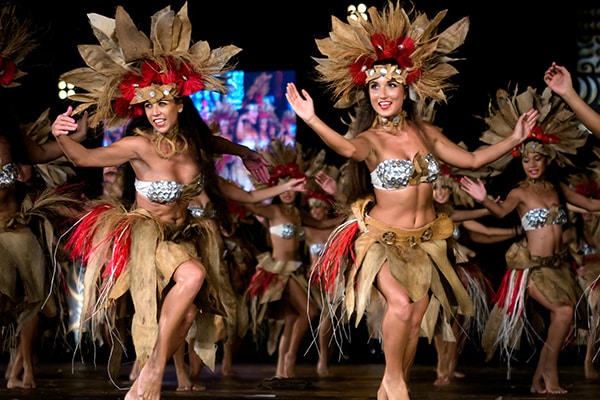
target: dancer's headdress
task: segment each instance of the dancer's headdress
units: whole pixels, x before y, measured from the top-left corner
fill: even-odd
[[[583,196],[594,199],[600,199],[600,159],[598,159],[588,164],[586,172],[577,173],[570,176],[567,178],[572,189]],[[591,218],[587,227],[591,233],[596,243],[600,243],[600,216],[595,213],[589,213]],[[600,148],[596,147],[592,150],[596,156],[600,157]]]
[[[410,99],[419,102],[429,99],[446,101],[444,90],[452,86],[447,79],[459,72],[448,62],[456,60],[448,56],[464,42],[469,26],[469,17],[464,17],[441,33],[436,32],[438,27],[448,10],[441,11],[431,20],[423,13],[411,11],[413,19],[402,7],[399,2],[393,3],[389,0],[387,7],[381,12],[374,7],[368,9],[368,20],[348,18],[347,24],[332,15],[332,29],[328,37],[316,40],[317,46],[325,58],[314,58],[317,62],[318,80],[326,84],[332,92],[337,107],[344,108],[352,106],[362,95],[362,88],[371,80],[381,76],[393,77],[408,87]]]
[[[55,160],[41,164],[36,164],[33,166],[37,172],[44,181],[47,187],[55,188],[64,184],[71,178],[77,175],[70,162],[64,155]],[[34,122],[27,123],[20,126],[22,133],[26,134],[34,141],[40,145],[49,141],[52,122],[49,117],[50,108],[46,108],[38,117]]]
[[[27,55],[38,46],[34,37],[32,26],[30,21],[20,19],[16,16],[14,4],[1,5],[0,14],[0,86],[7,88],[19,86],[20,84],[17,80],[28,73],[20,70],[19,66]]]
[[[324,162],[326,154],[324,148],[315,154],[312,153],[308,154],[303,152],[301,144],[297,142],[295,145],[287,144],[278,139],[272,139],[266,147],[257,150],[263,157],[267,161],[271,164],[269,186],[277,185],[281,180],[304,177],[311,178],[320,170],[324,168]],[[258,187],[265,186],[255,181],[254,185]]]
[[[451,201],[453,206],[468,208],[474,208],[475,204],[473,198],[461,188],[460,180],[464,177],[464,175],[454,174],[449,166],[445,164],[441,164],[441,168],[440,175],[433,185],[440,185],[449,188],[451,191]]]
[[[87,14],[94,33],[99,42],[99,45],[79,45],[78,49],[87,66],[64,73],[60,78],[87,92],[70,96],[72,100],[82,102],[73,112],[90,111],[90,122],[91,126],[104,121],[108,127],[124,123],[127,119],[143,113],[142,104],[147,101],[157,101],[161,99],[190,95],[200,90],[208,90],[227,93],[226,80],[222,74],[234,68],[229,60],[242,49],[232,45],[211,49],[207,41],[200,41],[191,45],[191,23],[188,17],[186,2],[177,14],[168,6],[154,14],[151,19],[150,37],[139,30],[123,7],[118,5],[114,19],[93,13]]]
[[[579,128],[579,123],[575,115],[560,97],[552,93],[551,88],[546,88],[540,95],[533,87],[528,87],[526,91],[518,94],[518,88],[514,89],[513,96],[503,89],[497,90],[495,102],[490,100],[488,115],[484,119],[488,126],[487,130],[482,133],[480,140],[488,145],[494,144],[511,135],[519,117],[523,113],[535,107],[539,112],[537,124],[527,137],[537,141],[530,141],[526,139],[524,143],[514,148],[512,152],[507,154],[488,166],[491,175],[495,175],[501,172],[512,159],[526,153],[538,153],[543,154],[556,161],[560,165],[574,165],[568,155],[575,155],[578,148],[584,145],[587,139],[588,135]]]

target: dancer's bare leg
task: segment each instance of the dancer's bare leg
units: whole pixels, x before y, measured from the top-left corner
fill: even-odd
[[[295,369],[298,351],[302,341],[306,335],[310,326],[310,321],[315,317],[317,313],[313,304],[309,302],[306,293],[294,279],[289,279],[286,298],[298,316],[294,322],[289,345],[285,357],[284,371],[286,377],[296,377]],[[307,310],[307,303],[308,305],[308,313]]]
[[[11,372],[14,367],[16,356],[17,358],[17,353],[18,349],[11,346],[10,351],[10,355],[8,363],[5,372],[4,377],[7,382],[11,375]],[[23,366],[19,366],[20,369]]]
[[[184,341],[181,345],[176,351],[173,355],[173,360],[176,373],[177,381],[177,391],[201,391],[207,389],[201,385],[197,385],[192,383],[192,379],[187,366],[185,362],[185,351],[188,344]]]
[[[37,314],[23,326],[19,336],[19,343],[17,349],[15,361],[7,385],[7,389],[16,388],[24,388],[28,389],[35,388],[34,373],[33,346],[38,334],[40,318],[39,314]]]
[[[378,400],[410,400],[406,373],[414,361],[420,330],[420,324],[428,303],[428,296],[413,303],[404,289],[391,274],[389,266],[386,262],[377,275],[377,286],[387,301],[382,323],[383,347],[386,363],[382,380],[377,396]]]
[[[290,344],[292,335],[293,327],[298,316],[288,303],[285,306],[285,320],[282,332],[279,339],[278,350],[278,357],[275,377],[280,378],[284,378],[288,377],[285,371],[285,363],[286,355],[288,351]]]
[[[454,321],[452,325],[452,330],[455,338],[455,342],[448,342],[448,374],[449,378],[464,378],[465,374],[456,370],[457,365],[461,354],[466,342],[467,336],[463,329],[461,322],[464,318],[462,316],[458,316]]]
[[[223,357],[222,364],[221,368],[222,376],[227,377],[235,376],[236,374],[234,370],[232,365],[234,356],[237,352],[241,344],[242,339],[236,335],[230,335],[226,340],[223,345]]]
[[[330,377],[330,372],[328,368],[329,362],[333,347],[331,344],[333,333],[332,319],[329,315],[327,310],[323,310],[321,314],[321,318],[319,326],[318,336],[319,344],[319,357],[316,370],[319,377]]]
[[[129,375],[129,379],[132,381],[135,381],[139,375],[140,370],[139,363],[139,362],[136,358],[133,365]]]
[[[204,363],[200,356],[195,352],[194,348],[194,338],[188,344],[189,373],[189,376],[192,381],[196,381],[200,378],[200,374]]]
[[[163,375],[166,363],[184,341],[188,331],[194,320],[197,310],[192,302],[203,284],[206,274],[204,266],[195,260],[191,259],[182,263],[175,271],[173,278],[175,283],[165,296],[163,302],[160,313],[157,342],[151,355],[142,368],[138,377],[124,398],[128,400],[156,400],[160,399]]]
[[[553,304],[547,301],[545,298],[532,282],[529,287],[529,295],[550,311],[550,323],[546,340],[540,353],[537,367],[532,381],[531,392],[536,393],[563,394],[568,391],[559,385],[558,368],[558,360],[560,352],[571,327],[573,315],[573,306]]]
[[[594,330],[591,327],[587,338],[585,359],[584,360],[584,370],[585,378],[589,380],[596,380],[600,378],[600,372],[595,368],[593,360],[597,352],[596,342],[596,338]],[[590,322],[590,327],[596,326],[596,322],[599,316],[596,315],[592,315]],[[593,309],[592,312],[596,312]]]
[[[448,369],[449,369],[448,362],[449,364],[448,355],[448,342],[444,341],[443,334],[436,334],[433,339],[437,355],[437,365],[436,369],[437,377],[435,381],[434,380],[434,385],[438,386],[443,385],[448,385],[450,382]]]

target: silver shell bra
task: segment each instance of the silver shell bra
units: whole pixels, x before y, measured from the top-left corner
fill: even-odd
[[[18,177],[18,173],[16,169],[12,163],[6,163],[0,171],[0,189],[5,189],[10,187],[14,185]]]
[[[189,185],[179,183],[172,181],[161,180],[157,181],[147,181],[135,180],[135,185],[136,191],[146,197],[152,202],[160,204],[170,204],[180,199],[189,186],[193,191],[192,195],[196,195],[202,193],[204,180],[202,176]]]
[[[561,225],[567,222],[567,214],[564,207],[555,205],[550,208],[551,209],[541,208],[532,209],[526,212],[521,219],[522,226],[525,231],[537,229],[550,225],[557,224]]]
[[[280,225],[271,226],[268,231],[272,234],[276,235],[284,239],[291,239],[295,236],[297,228],[296,225],[292,224],[278,224]]]
[[[372,183],[375,188],[381,190],[399,190],[411,185],[416,185],[423,182],[433,183],[438,177],[440,173],[440,167],[438,162],[432,154],[428,154],[424,156],[416,155],[412,161],[401,159],[390,159],[382,161],[370,174]]]

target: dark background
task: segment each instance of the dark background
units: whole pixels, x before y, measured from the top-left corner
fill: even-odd
[[[414,5],[432,18],[438,11],[448,8],[448,13],[441,26],[445,28],[464,16],[470,16],[470,30],[465,43],[455,56],[465,59],[454,63],[460,72],[454,79],[458,89],[448,93],[448,103],[439,107],[436,122],[451,139],[464,142],[472,149],[479,145],[478,138],[484,127],[479,117],[486,114],[490,97],[500,88],[534,86],[540,91],[544,88],[543,73],[554,60],[574,71],[577,59],[578,13],[583,4],[589,8],[589,1],[575,0],[555,6],[546,0],[467,1],[463,0],[415,0]],[[345,129],[340,119],[345,113],[334,109],[326,92],[312,81],[315,63],[311,57],[320,57],[314,39],[326,37],[329,32],[332,14],[345,21],[346,9],[350,1],[328,0],[305,0],[300,2],[234,1],[189,0],[188,9],[193,28],[192,35],[193,40],[207,40],[213,48],[234,43],[244,50],[237,56],[238,68],[250,71],[287,69],[296,70],[298,87],[307,89],[314,99],[319,116],[341,132]],[[22,86],[11,90],[14,95],[14,105],[24,121],[34,120],[46,107],[51,107],[51,118],[64,111],[70,102],[57,99],[57,85],[61,73],[84,65],[77,51],[77,44],[97,44],[88,22],[86,13],[95,13],[114,18],[116,6],[121,4],[143,31],[147,33],[151,15],[169,4],[177,12],[185,1],[97,0],[59,0],[55,1],[17,0],[19,13],[32,20],[38,31],[40,47],[30,55],[21,68],[29,73],[21,80]],[[475,248],[494,280],[499,280],[503,270],[504,253],[509,243],[492,247]],[[297,139],[306,147],[324,148],[317,136],[299,120]],[[365,350],[373,357],[381,357],[376,346]],[[380,8],[388,2],[380,0],[364,3]],[[335,155],[328,153],[328,157],[338,162]]]
[[[470,30],[465,43],[454,56],[465,59],[454,63],[460,72],[453,80],[459,86],[449,94],[448,104],[439,107],[437,122],[448,136],[457,141],[463,140],[470,148],[477,146],[482,122],[473,116],[486,114],[490,96],[498,89],[518,84],[523,89],[528,85],[544,89],[543,73],[554,59],[574,71],[577,54],[577,16],[579,0],[552,7],[546,0],[517,1],[415,0],[415,8],[426,12],[431,19],[441,9],[449,9],[440,27],[445,28],[464,16],[470,16]],[[235,43],[244,50],[237,57],[238,69],[253,70],[293,69],[297,71],[298,87],[306,88],[315,100],[317,111],[321,118],[343,131],[340,118],[346,114],[332,108],[332,103],[323,88],[316,85],[312,79],[315,63],[311,57],[320,56],[314,40],[328,36],[332,14],[345,21],[347,5],[357,2],[333,0],[305,0],[296,4],[261,1],[234,2],[189,0],[188,9],[193,28],[192,40],[208,40],[212,48]],[[185,2],[181,0],[164,1],[114,0],[90,1],[60,0],[54,1],[18,0],[19,13],[33,20],[39,34],[40,47],[29,56],[21,68],[30,74],[22,79],[22,87],[15,89],[15,103],[24,119],[34,119],[47,107],[51,106],[51,117],[67,108],[68,101],[58,100],[56,86],[60,73],[84,65],[77,51],[77,44],[97,44],[88,22],[86,13],[95,13],[114,18],[116,6],[121,4],[142,30],[147,34],[151,15],[169,4],[177,12]],[[300,121],[298,125],[298,140],[306,147],[321,147],[320,139]],[[380,0],[364,3],[380,8],[388,2]]]

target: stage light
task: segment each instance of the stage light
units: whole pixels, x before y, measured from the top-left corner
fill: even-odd
[[[70,96],[75,94],[75,87],[74,85],[61,80],[58,84],[58,97],[63,100],[69,97]]]
[[[352,19],[356,21],[360,18],[361,18],[366,21],[368,17],[366,13],[367,10],[367,6],[363,3],[361,3],[357,6],[353,5],[349,5],[347,8],[347,14],[350,19]]]

